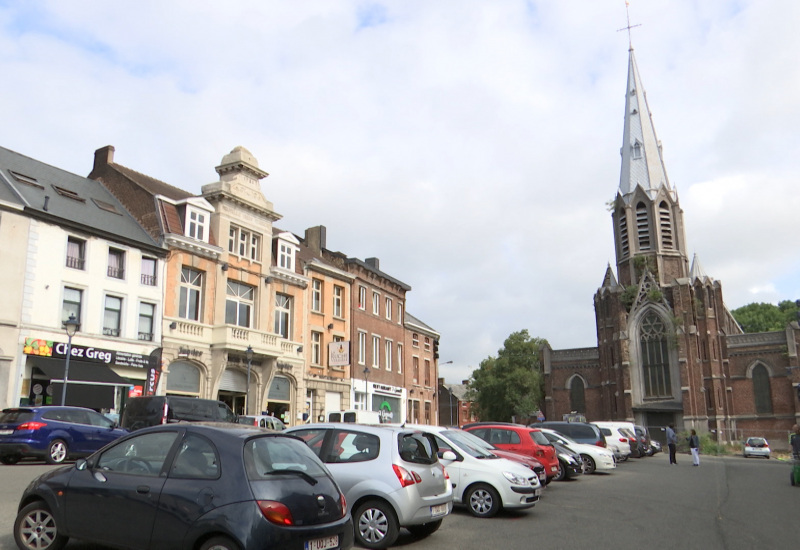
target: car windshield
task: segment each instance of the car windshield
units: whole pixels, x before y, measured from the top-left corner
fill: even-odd
[[[766,443],[765,439],[763,438],[749,438],[747,442],[747,444],[753,446],[762,445]]]
[[[548,432],[554,439],[556,441],[564,445],[576,444],[577,442],[571,438],[562,434],[555,432]]]
[[[485,442],[476,436],[460,430],[448,430],[441,433],[442,436],[446,438],[460,450],[469,455],[478,458],[490,458],[496,456],[487,449]]]
[[[10,423],[25,422],[29,421],[33,419],[34,415],[33,411],[25,410],[14,409],[12,410],[6,410],[0,413],[0,422],[5,423]]]

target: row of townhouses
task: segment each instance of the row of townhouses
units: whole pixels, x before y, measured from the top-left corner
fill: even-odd
[[[328,249],[325,226],[309,227],[301,237],[275,225],[282,218],[262,193],[260,181],[268,176],[248,150],[236,146],[216,168],[219,179],[195,195],[114,162],[113,146],[98,149],[88,179],[0,147],[0,294],[0,404],[7,406],[63,403],[119,413],[128,398],[140,395],[179,395],[224,400],[237,414],[274,414],[290,425],[321,419],[326,411],[352,409],[379,411],[387,421],[437,424],[438,333],[405,310],[410,286],[380,270],[378,258],[359,259]]]

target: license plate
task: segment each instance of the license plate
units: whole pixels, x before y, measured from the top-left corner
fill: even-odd
[[[445,504],[440,504],[442,505],[431,506],[430,511],[431,509],[431,516],[434,517],[442,516],[447,514],[447,505]]]
[[[9,435],[13,434],[14,430],[10,429],[2,429],[4,430],[0,430],[0,435]]]
[[[304,546],[305,550],[327,550],[339,547],[339,538],[337,534],[333,536],[325,537],[317,539],[310,540],[305,542]]]

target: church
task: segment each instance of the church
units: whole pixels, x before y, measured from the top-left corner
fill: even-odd
[[[700,433],[709,433],[720,443],[739,443],[748,436],[767,437],[774,449],[787,449],[787,433],[800,419],[800,364],[798,360],[800,329],[796,320],[779,331],[745,334],[725,305],[722,284],[704,271],[696,254],[689,260],[682,210],[676,189],[670,184],[632,47],[629,56],[619,188],[610,205],[615,251],[615,267],[608,266],[594,298],[597,347],[555,350],[547,347],[542,351],[545,386],[545,417],[559,421],[567,413],[582,413],[588,421],[625,420],[648,427],[652,437],[663,440],[662,428],[671,424],[678,430],[696,429]]]

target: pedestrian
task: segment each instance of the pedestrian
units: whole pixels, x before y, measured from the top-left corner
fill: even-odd
[[[791,476],[791,481],[793,486],[800,486],[800,425],[796,424],[792,428],[793,432],[790,436],[790,442],[793,460],[793,466]]]
[[[699,454],[700,450],[700,445],[699,438],[696,433],[696,431],[692,428],[690,437],[687,438],[690,448],[693,462],[693,466],[699,466],[700,464]]]
[[[676,457],[676,451],[677,437],[672,424],[670,424],[666,429],[666,434],[667,442],[669,450],[669,464],[677,464]]]

